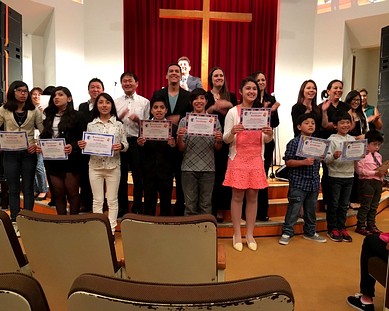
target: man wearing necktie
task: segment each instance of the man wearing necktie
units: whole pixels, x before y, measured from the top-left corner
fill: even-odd
[[[178,64],[180,65],[182,72],[182,76],[180,84],[181,87],[186,90],[191,92],[192,91],[197,88],[202,88],[202,86],[200,78],[192,76],[189,73],[191,69],[189,57],[183,56],[178,59]]]
[[[137,141],[139,134],[139,125],[141,120],[149,119],[150,107],[149,100],[137,94],[136,90],[138,86],[138,78],[134,73],[126,72],[121,75],[121,82],[122,88],[125,94],[114,101],[119,119],[123,122],[129,147],[126,153],[121,153],[121,177],[118,194],[119,211],[117,216],[121,217],[128,212],[128,189],[127,185],[128,179],[128,170],[131,170],[133,182],[133,204],[131,210],[134,213],[143,213],[142,203],[143,189],[143,183],[141,173],[141,168],[139,151]]]

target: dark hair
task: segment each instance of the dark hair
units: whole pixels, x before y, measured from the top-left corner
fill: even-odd
[[[355,111],[359,118],[361,122],[361,128],[362,134],[366,132],[368,123],[364,113],[362,105],[362,101],[361,96],[358,90],[351,90],[347,95],[345,101],[345,102],[352,110],[351,105],[351,103],[354,98],[357,97],[359,98],[360,103],[356,110]]]
[[[321,94],[321,98],[322,100],[326,98],[328,98],[328,94],[327,91],[329,91],[332,87],[333,84],[338,82],[342,84],[343,87],[343,82],[341,80],[335,79],[331,81],[330,81],[327,87],[327,89],[322,91]]]
[[[170,67],[175,66],[177,66],[179,69],[181,74],[182,72],[181,68],[178,63],[171,63],[167,66],[166,73],[168,73]]]
[[[361,92],[365,92],[366,94],[367,95],[368,95],[368,91],[364,88],[363,88],[359,90],[359,94]]]
[[[337,111],[334,116],[333,123],[337,125],[338,123],[339,122],[343,120],[349,120],[351,123],[351,118],[350,114],[346,111]]]
[[[365,134],[365,140],[366,138],[368,143],[376,142],[383,143],[384,139],[383,135],[378,131],[374,129],[369,131]]]
[[[193,90],[190,94],[190,104],[192,105],[194,100],[200,96],[204,96],[206,95],[206,91],[204,89],[200,88],[197,88]]]
[[[309,119],[313,119],[315,121],[315,125],[316,127],[316,123],[314,115],[310,113],[305,113],[303,114],[299,116],[298,116],[297,120],[297,124],[295,125],[301,125],[305,120]]]
[[[91,83],[96,82],[100,83],[102,87],[103,91],[104,89],[104,85],[102,81],[103,80],[101,80],[98,78],[93,78],[89,81],[88,86],[88,91],[89,89],[89,88],[91,84]]]
[[[213,84],[212,79],[213,74],[216,70],[220,70],[223,72],[224,78],[224,83],[219,92],[220,99],[224,99],[225,100],[230,101],[230,94],[228,89],[227,84],[225,77],[224,72],[220,67],[213,67],[210,71],[208,77],[208,84],[211,90],[213,88]]]
[[[31,89],[30,92],[31,96],[35,91],[38,91],[41,96],[43,92],[43,90],[39,87],[35,87]]]
[[[310,79],[308,79],[303,82],[300,88],[298,95],[297,103],[303,104],[305,98],[304,95],[304,90],[306,86],[308,83],[312,83],[317,91],[317,86],[314,80]],[[317,92],[316,95],[312,100],[312,108],[315,107],[317,107]]]
[[[54,88],[50,96],[48,107],[44,109],[44,113],[46,118],[43,121],[44,128],[39,138],[53,138],[53,122],[55,117],[58,112],[58,107],[54,103],[54,99],[58,91],[62,91],[68,97],[72,98],[72,94],[68,88],[61,86],[59,86]],[[73,98],[67,105],[65,110],[61,117],[61,119],[58,125],[58,132],[66,132],[70,128],[75,127],[75,118]]]
[[[15,80],[17,81],[12,82],[9,87],[7,93],[6,99],[6,103],[4,105],[4,109],[6,109],[12,112],[16,111],[18,107],[18,101],[16,100],[15,93],[18,88],[22,87],[26,87],[27,89],[27,98],[25,102],[23,107],[23,111],[31,110],[35,110],[35,106],[32,101],[31,96],[31,95],[28,90],[28,85],[24,82],[19,80]]]
[[[183,61],[187,61],[190,67],[191,65],[189,58],[185,56],[183,56],[179,58],[177,62]]]
[[[54,90],[55,88],[55,86],[49,85],[51,86],[47,86],[43,91],[42,95],[46,95],[50,96]]]
[[[124,72],[120,77],[120,82],[122,82],[123,78],[126,76],[132,77],[135,81],[136,82],[138,82],[138,78],[135,73],[129,72]]]
[[[168,103],[166,101],[165,97],[161,95],[159,95],[157,96],[152,98],[150,102],[150,111],[152,108],[154,103],[157,102],[163,102],[163,103],[167,110],[169,109],[168,107]]]
[[[105,92],[101,93],[96,97],[92,111],[92,120],[98,117],[100,117],[100,113],[97,106],[99,98],[102,97],[103,97],[108,101],[111,103],[111,107],[110,114],[111,116],[115,116],[117,120],[118,118],[117,113],[114,101],[112,97],[107,93],[103,93]]]

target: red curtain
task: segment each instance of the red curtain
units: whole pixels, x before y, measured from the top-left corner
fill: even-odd
[[[165,77],[168,64],[177,62],[178,58],[185,55],[191,60],[191,75],[199,77],[201,72],[201,42],[202,22],[198,20],[159,19],[159,9],[202,10],[202,0],[123,0],[124,24],[124,70],[136,73],[139,79],[139,86],[137,92],[150,99],[152,92],[167,85]],[[277,33],[278,0],[211,0],[211,11],[251,13],[253,17],[250,23],[215,21],[210,21],[209,69],[215,66],[221,67],[225,74],[229,89],[233,92],[238,93],[240,81],[252,72],[259,70],[263,71],[267,78],[267,89],[269,93],[273,91]]]

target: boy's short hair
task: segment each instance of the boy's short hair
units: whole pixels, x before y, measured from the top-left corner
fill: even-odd
[[[192,104],[195,99],[199,96],[203,95],[204,96],[206,95],[206,91],[204,89],[200,88],[197,88],[193,90],[190,95],[190,104]]]
[[[165,97],[161,96],[155,96],[157,97],[153,97],[150,102],[150,109],[152,108],[154,103],[157,102],[163,102],[164,105],[167,110],[168,110],[168,105],[166,101]]]
[[[373,130],[368,131],[365,135],[365,140],[366,138],[368,143],[376,142],[383,143],[384,139],[383,135],[378,131],[373,129]]]
[[[342,120],[347,120],[351,122],[351,115],[346,111],[339,111],[335,113],[334,117],[333,122],[335,125]]]
[[[315,119],[313,115],[314,114],[308,113],[304,113],[306,114],[300,115],[297,119],[297,125],[301,125],[305,120],[309,119],[313,119],[315,122]],[[316,121],[315,124],[316,126]]]

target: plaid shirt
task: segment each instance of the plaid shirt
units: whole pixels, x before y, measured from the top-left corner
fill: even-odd
[[[320,177],[319,173],[320,163],[318,160],[315,160],[313,165],[309,166],[289,167],[288,179],[291,187],[300,189],[304,191],[318,191],[320,186]],[[303,160],[306,158],[302,157],[296,156],[297,151],[299,142],[301,135],[298,136],[291,140],[287,145],[284,158],[285,162],[289,160]]]

